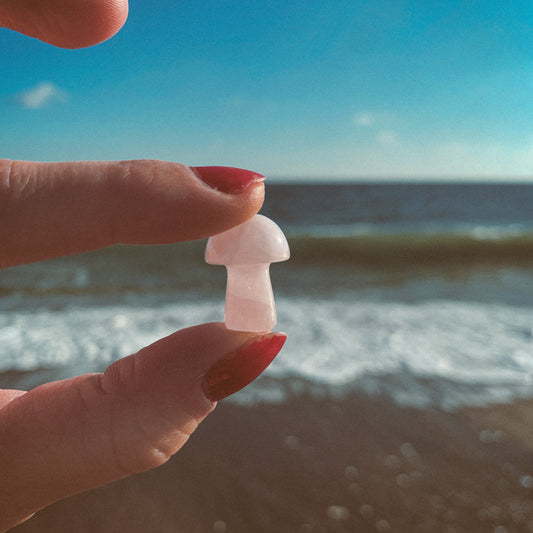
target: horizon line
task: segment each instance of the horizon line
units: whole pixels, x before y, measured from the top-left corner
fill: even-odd
[[[414,175],[370,175],[366,176],[362,175],[351,175],[343,174],[327,176],[319,175],[292,175],[270,174],[266,173],[267,179],[267,183],[280,182],[289,184],[296,183],[335,184],[352,183],[356,184],[379,183],[385,184],[404,183],[417,183],[440,184],[452,183],[493,184],[516,184],[533,185],[533,175],[512,175],[508,176],[500,175],[476,175],[454,176],[438,175],[440,176]]]

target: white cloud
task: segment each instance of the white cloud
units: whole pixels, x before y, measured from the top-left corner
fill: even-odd
[[[390,127],[393,124],[398,122],[392,113],[384,111],[366,111],[357,112],[354,116],[354,123],[358,126],[365,129],[368,135],[379,145],[388,147],[397,146],[400,144],[397,132]]]
[[[354,118],[355,124],[361,127],[365,127],[372,126],[376,122],[376,118],[374,114],[368,111],[363,111],[356,114]]]
[[[392,130],[382,130],[377,133],[376,138],[377,142],[382,145],[389,146],[394,146],[399,144],[398,138],[396,132]]]
[[[67,93],[62,89],[50,82],[40,82],[35,86],[17,94],[15,98],[17,103],[23,107],[29,109],[41,109],[55,102],[64,102],[67,98]]]

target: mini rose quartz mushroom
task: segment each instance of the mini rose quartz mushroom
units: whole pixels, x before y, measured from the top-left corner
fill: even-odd
[[[274,298],[269,273],[270,263],[287,260],[291,256],[286,238],[277,224],[263,215],[256,215],[244,223],[218,235],[211,237],[208,241],[205,253],[206,263],[227,266],[227,281],[225,307],[225,324],[228,329],[240,331],[251,331],[255,332],[270,331],[276,323],[276,314]]]

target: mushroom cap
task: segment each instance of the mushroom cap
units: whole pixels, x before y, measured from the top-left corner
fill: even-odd
[[[220,265],[243,264],[256,264],[277,262],[286,260],[291,256],[288,243],[282,231],[277,224],[270,219],[262,215],[255,215],[244,223],[224,232],[209,238],[205,252],[206,263]]]

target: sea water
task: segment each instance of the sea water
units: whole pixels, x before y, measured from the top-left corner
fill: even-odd
[[[234,397],[233,402],[281,401],[289,395],[309,391],[315,394],[342,395],[353,391],[388,395],[400,404],[448,408],[504,401],[533,394],[533,186],[510,184],[289,184],[268,186],[263,213],[276,221],[286,233],[293,252],[290,262],[271,265],[278,315],[277,329],[289,334],[285,348],[260,380]],[[203,264],[204,241],[150,247],[117,246],[104,250],[0,271],[0,386],[32,387],[44,381],[102,369],[115,360],[181,328],[205,322],[223,320],[225,269]]]

